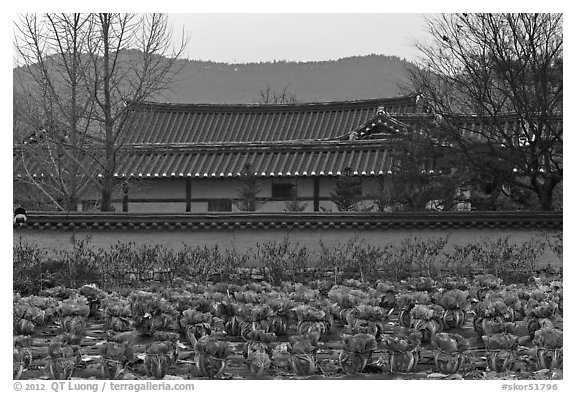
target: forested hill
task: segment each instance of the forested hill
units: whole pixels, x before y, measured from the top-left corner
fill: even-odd
[[[370,55],[346,58],[330,61],[308,62],[287,62],[283,61],[262,63],[234,64],[217,63],[204,61],[182,60],[179,64],[182,70],[172,88],[156,99],[158,101],[188,103],[245,103],[261,101],[261,91],[269,87],[271,91],[279,92],[285,89],[289,94],[294,96],[298,102],[333,101],[389,97],[401,94],[399,86],[407,83],[406,66],[411,68],[412,64],[397,57],[378,55]]]
[[[394,56],[369,55],[344,58],[337,60],[306,62],[295,62],[281,61],[260,63],[232,64],[193,60],[179,60],[176,66],[180,71],[170,89],[162,92],[161,96],[150,98],[158,102],[187,103],[249,103],[262,102],[261,92],[268,89],[270,93],[285,91],[288,96],[295,98],[297,102],[311,102],[334,101],[392,97],[403,94],[399,86],[407,87],[407,68],[415,65]],[[31,78],[21,69],[17,67],[14,71],[14,82],[15,86]],[[125,52],[129,57],[131,52]]]

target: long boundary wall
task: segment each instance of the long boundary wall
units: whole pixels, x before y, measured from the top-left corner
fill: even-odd
[[[287,239],[293,244],[304,246],[311,252],[319,252],[321,242],[328,246],[335,246],[354,238],[362,239],[368,244],[379,246],[399,244],[405,238],[421,238],[448,237],[447,247],[454,245],[502,237],[508,237],[511,242],[519,243],[556,234],[562,231],[563,218],[560,212],[480,212],[401,213],[253,213],[189,214],[173,214],[91,213],[30,213],[25,224],[14,224],[13,239],[14,243],[21,241],[37,244],[50,251],[71,249],[73,237],[80,239],[90,238],[92,248],[107,248],[118,242],[131,242],[151,245],[160,244],[177,250],[185,244],[193,246],[217,245],[222,249],[232,249],[241,252],[256,248],[257,243]],[[560,265],[560,261],[550,250],[546,251],[539,262],[544,265]]]

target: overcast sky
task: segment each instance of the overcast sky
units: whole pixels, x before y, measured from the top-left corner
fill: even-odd
[[[397,13],[393,14],[381,13],[341,13],[335,14],[277,13],[211,14],[171,13],[168,18],[176,34],[184,28],[191,37],[185,56],[190,59],[209,60],[218,62],[239,63],[280,60],[297,61],[308,61],[329,60],[359,55],[376,54],[395,55],[412,61],[417,57],[417,51],[413,46],[415,39],[422,39],[426,36],[424,14],[414,13]]]

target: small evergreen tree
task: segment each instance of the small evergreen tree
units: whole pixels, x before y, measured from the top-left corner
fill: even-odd
[[[337,179],[334,191],[331,194],[331,199],[336,205],[339,211],[358,211],[358,204],[362,199],[362,182],[360,178],[353,175],[351,167],[345,167],[342,173]]]
[[[260,191],[260,188],[257,183],[257,179],[252,164],[246,162],[243,166],[240,177],[241,184],[238,190],[238,198],[234,203],[240,211],[255,211],[261,206],[262,202],[258,200],[257,196]]]

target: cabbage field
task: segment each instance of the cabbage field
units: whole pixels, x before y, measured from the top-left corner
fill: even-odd
[[[174,279],[169,285],[154,283],[104,290],[95,285],[72,287],[56,286],[31,294],[13,293],[13,378],[21,379],[271,379],[562,379],[563,343],[563,287],[561,274],[533,276],[523,282],[508,284],[493,274],[478,274],[470,277],[416,277],[393,281],[346,279],[336,283],[329,279],[314,280],[304,284],[287,280],[273,285],[263,281],[242,284]]]

